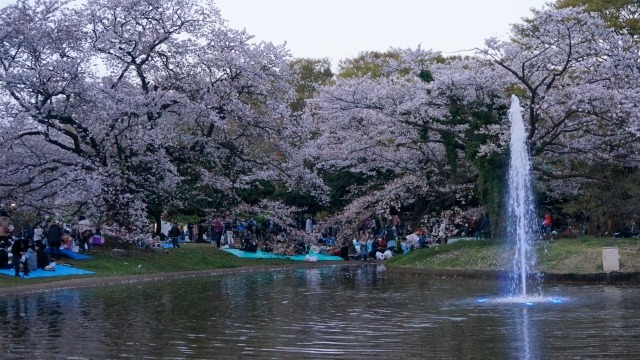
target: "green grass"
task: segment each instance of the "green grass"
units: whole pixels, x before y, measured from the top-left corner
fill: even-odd
[[[102,277],[132,275],[140,275],[175,272],[206,270],[262,265],[274,265],[290,263],[290,260],[266,259],[244,259],[215,248],[208,244],[187,243],[181,244],[181,248],[177,249],[156,250],[150,249],[143,250],[133,249],[121,251],[98,248],[92,254],[93,260],[76,260],[66,259],[66,263],[76,267],[95,272],[94,277]],[[26,279],[0,275],[0,287],[52,282],[80,277],[87,277],[87,275],[72,277],[68,276]]]
[[[620,271],[625,272],[640,272],[640,240],[634,239],[597,238],[589,236],[572,239],[561,239],[537,242],[535,248],[538,261],[538,270],[549,273],[568,273],[585,274],[602,272],[602,247],[618,247],[620,258]],[[479,241],[459,241],[449,245],[441,245],[427,249],[417,250],[409,254],[394,257],[387,262],[391,265],[418,268],[439,269],[495,270],[510,269],[514,251],[513,246],[505,242],[494,240],[483,240]]]
[[[205,244],[187,243],[179,249],[157,250],[143,250],[131,249],[123,251],[99,248],[94,251],[93,260],[67,260],[68,264],[97,273],[91,276],[57,277],[26,279],[0,275],[0,287],[8,287],[26,284],[46,283],[76,278],[138,275],[231,268],[261,265],[277,265],[291,263],[289,260],[243,259]],[[640,239],[621,239],[582,237],[575,239],[563,239],[536,243],[539,271],[551,273],[598,273],[602,271],[602,247],[615,246],[619,248],[621,272],[640,272]],[[420,249],[405,255],[396,256],[385,262],[392,266],[438,269],[495,270],[509,269],[514,249],[506,243],[496,240],[482,240],[478,241],[459,241],[452,244],[435,246],[429,249]]]
[[[481,240],[477,241],[458,241],[452,244],[434,246],[428,249],[419,249],[408,254],[394,257],[387,262],[391,265],[422,268],[439,269],[500,269],[502,265],[499,259],[499,254],[500,242],[493,240]]]

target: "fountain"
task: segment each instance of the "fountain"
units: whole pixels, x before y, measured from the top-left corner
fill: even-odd
[[[526,131],[523,120],[519,100],[516,96],[512,94],[509,115],[511,123],[510,159],[508,179],[507,216],[507,238],[516,241],[516,245],[511,278],[511,297],[524,298],[530,298],[535,295],[541,295],[541,278],[536,271],[536,257],[532,244],[533,240],[539,237],[535,205],[531,183],[531,162],[527,147]],[[536,288],[531,289],[530,285]]]

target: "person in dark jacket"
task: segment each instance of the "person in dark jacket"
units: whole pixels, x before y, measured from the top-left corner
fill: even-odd
[[[51,222],[47,230],[47,237],[49,246],[51,250],[51,256],[57,261],[59,261],[61,255],[60,248],[62,244],[62,240],[61,240],[63,233],[62,228],[55,222]]]
[[[23,266],[23,271],[25,276],[29,276],[29,269],[27,264],[23,256],[25,256],[27,252],[29,244],[27,239],[16,239],[13,243],[11,248],[11,252],[13,256],[12,262],[15,270],[15,276],[19,278],[20,267],[21,263]]]
[[[42,269],[44,269],[50,263],[49,258],[45,251],[45,247],[42,241],[36,241],[34,244],[34,249],[36,253],[37,263],[37,268]]]
[[[8,252],[7,249],[7,242],[5,241],[0,241],[0,269],[10,269]]]
[[[178,241],[179,235],[180,237],[181,232],[177,223],[174,223],[168,233],[168,237],[171,239],[173,247],[176,248],[180,248]]]

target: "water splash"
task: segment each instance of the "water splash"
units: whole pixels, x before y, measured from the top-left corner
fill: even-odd
[[[527,147],[527,135],[522,116],[522,109],[518,98],[512,94],[509,115],[511,123],[510,158],[508,181],[507,211],[506,215],[507,227],[507,238],[516,243],[511,280],[511,296],[526,297],[534,293],[541,297],[541,276],[536,270],[536,257],[532,243],[534,239],[538,238],[538,231],[534,199],[531,183],[531,162]]]

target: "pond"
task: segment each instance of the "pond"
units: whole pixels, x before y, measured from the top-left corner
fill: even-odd
[[[545,294],[562,300],[535,304],[509,304],[484,300],[500,297],[499,284],[492,280],[458,279],[429,276],[412,276],[384,269],[384,265],[365,265],[357,267],[336,266],[307,269],[266,271],[261,273],[194,277],[185,279],[135,283],[97,288],[71,289],[0,297],[0,343],[5,358],[142,359],[307,358],[356,359],[466,358],[471,359],[640,358],[640,289],[602,286],[553,286],[545,288]]]

